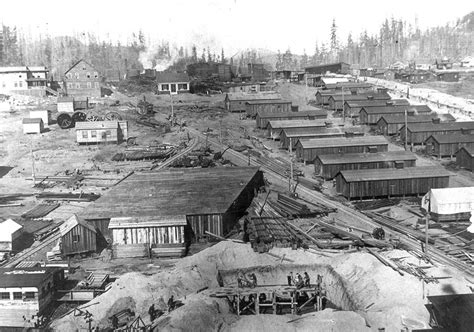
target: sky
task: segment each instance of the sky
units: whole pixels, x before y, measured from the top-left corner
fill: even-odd
[[[335,19],[338,30],[337,34],[340,41],[345,42],[349,32],[357,38],[363,30],[367,30],[369,34],[377,33],[385,18],[401,18],[414,25],[416,19],[419,27],[423,29],[452,22],[474,10],[474,1],[452,0],[441,5],[433,0],[406,0],[388,1],[378,0],[338,1],[304,0],[140,0],[83,0],[79,1],[59,0],[32,1],[28,0],[6,0],[0,11],[0,22],[6,25],[15,25],[33,35],[41,34],[61,35],[93,31],[105,40],[127,42],[133,32],[143,31],[149,43],[168,39],[172,44],[190,46],[195,43],[199,48],[209,47],[218,53],[223,46],[227,57],[242,49],[252,48],[284,51],[289,48],[294,53],[301,54],[305,51],[313,55],[316,42],[328,42],[332,20]]]

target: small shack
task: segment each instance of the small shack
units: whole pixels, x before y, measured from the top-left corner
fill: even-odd
[[[343,138],[324,138],[304,140],[299,140],[296,145],[296,155],[297,159],[306,162],[313,162],[318,155],[337,154],[354,153],[377,152],[386,152],[388,149],[388,141],[382,136],[361,136],[363,137]]]
[[[72,255],[83,254],[94,252],[97,250],[96,232],[95,227],[91,225],[84,220],[74,215],[58,227],[61,236],[60,241],[60,246],[62,255],[68,256]]]
[[[17,223],[11,219],[8,219],[0,223],[0,252],[9,252],[16,251],[20,249],[22,244],[20,240],[21,236],[23,233],[23,226]]]
[[[312,129],[330,127],[331,125],[330,123],[322,120],[278,120],[274,121],[269,121],[266,128],[267,130],[267,137],[274,139],[279,139],[281,131],[286,128],[305,128],[309,130]]]
[[[405,151],[391,151],[393,152],[371,153],[338,154],[322,155],[318,155],[314,161],[315,174],[321,176],[327,180],[334,178],[340,171],[345,170],[371,169],[390,168],[395,168],[416,167],[416,156],[412,153]]]
[[[411,105],[407,106],[403,105],[394,106],[370,107],[363,107],[359,113],[359,123],[362,124],[375,125],[380,119],[383,115],[393,114],[403,115],[407,112],[407,115],[413,116],[432,113],[432,110],[426,105]]]
[[[74,98],[72,97],[58,97],[57,100],[57,109],[58,113],[73,113],[75,109],[74,108]]]
[[[422,198],[421,207],[426,211],[430,213],[430,219],[431,219],[437,222],[456,221],[467,221],[469,220],[474,209],[474,187],[460,187],[458,188],[454,188],[432,189]]]
[[[45,109],[43,110],[30,110],[29,115],[30,118],[41,118],[44,126],[48,126],[51,122],[51,113],[49,110]]]
[[[370,199],[368,198],[398,197],[418,195],[425,195],[430,189],[437,188],[445,188],[449,186],[449,179],[450,173],[443,168],[439,167],[412,167],[401,169],[386,169],[345,170],[339,172],[336,176],[336,191],[348,199]]]
[[[364,136],[364,132],[362,128],[358,127],[341,127],[337,126],[332,128],[323,128],[325,127],[317,128],[285,128],[281,130],[280,137],[280,141],[281,147],[285,149],[289,149],[290,143],[290,139],[292,143],[292,148],[294,149],[298,141],[305,139],[325,138],[348,137],[360,136]]]
[[[22,122],[23,126],[23,133],[26,134],[39,134],[43,132],[44,131],[44,127],[43,120],[40,118],[24,118]]]
[[[358,117],[362,107],[373,107],[396,106],[406,106],[411,105],[407,99],[391,99],[389,100],[374,100],[352,101],[344,101],[344,111],[346,117]]]
[[[474,121],[466,121],[464,122],[460,122],[432,123],[410,124],[407,125],[406,134],[407,132],[407,143],[413,145],[419,145],[424,143],[429,136],[438,134],[441,135],[452,133],[474,134]],[[405,141],[405,126],[400,127],[400,137],[402,141]]]
[[[76,138],[78,144],[86,144],[113,143],[118,144],[127,139],[128,137],[128,125],[126,121],[87,121],[83,122],[78,122],[75,124]]]
[[[256,124],[257,128],[266,128],[269,121],[282,120],[308,120],[325,119],[327,116],[327,111],[318,109],[311,110],[292,112],[294,111],[288,112],[281,112],[277,113],[269,112],[258,111],[256,115]]]
[[[430,155],[436,156],[440,158],[443,157],[453,157],[460,148],[464,146],[468,148],[474,148],[474,134],[468,134],[466,135],[457,133],[443,135],[435,134],[428,137],[424,143],[426,146],[426,153]]]
[[[287,100],[254,100],[252,101],[247,101],[245,104],[246,108],[246,112],[248,116],[255,117],[258,111],[272,113],[291,112],[292,102]]]
[[[432,123],[451,122],[455,122],[455,118],[450,114],[446,114],[430,113],[431,114],[409,115],[405,120],[405,116],[402,114],[387,114],[383,115],[378,121],[375,127],[376,131],[386,136],[395,135],[399,134],[400,129],[405,125],[405,121],[410,124],[415,123],[425,123],[427,124]]]
[[[455,153],[456,159],[456,164],[460,167],[472,171],[474,170],[474,148],[462,147]]]
[[[259,93],[227,93],[224,100],[224,106],[227,111],[232,112],[246,112],[246,102],[258,100],[281,100],[281,96],[279,94],[272,92],[263,92]]]

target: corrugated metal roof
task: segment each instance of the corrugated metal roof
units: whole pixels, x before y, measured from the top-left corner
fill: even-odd
[[[407,167],[409,168],[397,169],[392,168],[388,169],[377,169],[355,170],[344,170],[339,172],[347,182],[356,182],[369,181],[386,180],[409,179],[421,178],[444,177],[452,175],[451,173],[440,167]]]
[[[466,143],[473,142],[474,142],[474,135],[457,133],[452,133],[454,134],[436,135],[432,135],[425,140],[427,141],[431,138],[440,144]]]
[[[307,110],[309,111],[288,112],[277,112],[279,113],[272,112],[258,111],[257,114],[260,118],[264,119],[269,118],[293,117],[317,116],[327,116],[327,111],[323,110]]]
[[[256,93],[227,93],[226,98],[227,98],[231,101],[235,100],[236,101],[242,101],[263,100],[274,100],[281,99],[281,95],[270,91],[265,93],[264,92]]]
[[[403,113],[407,110],[407,113],[430,113],[433,111],[426,105],[396,105],[394,106],[369,107],[363,107],[361,111],[364,110],[368,114],[384,114]]]
[[[22,121],[23,124],[40,124],[42,121],[42,119],[40,118],[24,118]]]
[[[320,160],[322,164],[329,165],[339,164],[362,163],[389,161],[414,160],[418,159],[413,153],[406,151],[391,151],[393,152],[371,153],[360,153],[340,154],[320,155],[315,158]]]
[[[408,128],[407,129],[411,132],[428,132],[432,131],[453,130],[458,130],[465,129],[474,130],[474,121],[466,121],[464,122],[446,122],[437,124],[435,123],[408,124]]]
[[[407,123],[432,123],[434,118],[435,119],[439,117],[438,116],[436,113],[434,113],[430,114],[409,115],[406,119]],[[385,114],[378,120],[380,121],[384,121],[388,124],[404,124],[405,122],[405,118],[404,114]]]
[[[276,129],[306,127],[326,127],[327,123],[328,122],[322,119],[320,120],[279,120],[269,121],[269,122],[267,126],[273,128],[271,129]]]
[[[40,287],[44,280],[50,277],[59,268],[37,267],[31,268],[24,268],[20,269],[12,268],[0,268],[0,288],[21,287]]]
[[[118,125],[119,126],[117,121],[85,121],[83,122],[76,122],[75,127],[76,130],[105,129],[118,129]]]
[[[351,108],[372,107],[382,106],[403,105],[410,105],[409,101],[406,99],[392,99],[388,100],[372,100],[350,101],[346,101],[344,104]]]
[[[157,83],[186,83],[190,82],[190,78],[187,74],[183,73],[163,72],[157,72],[156,75],[156,79]]]
[[[219,214],[225,213],[231,206],[251,179],[255,177],[260,168],[256,167],[223,167],[221,168],[170,169],[155,172],[135,173],[108,191],[84,211],[83,218],[88,219],[96,219],[122,217],[163,216],[168,216]]]
[[[160,227],[171,226],[186,226],[187,224],[186,215],[173,215],[169,216],[147,216],[125,217],[119,217],[111,218],[108,228],[109,227],[110,229],[119,228]]]
[[[292,102],[288,100],[284,100],[277,99],[273,100],[256,100],[248,101],[245,103],[251,105],[268,104],[291,104]]]
[[[324,138],[318,139],[300,140],[298,144],[302,145],[303,149],[320,148],[346,146],[360,146],[381,145],[388,144],[387,140],[382,136],[364,136],[360,137],[344,138]]]

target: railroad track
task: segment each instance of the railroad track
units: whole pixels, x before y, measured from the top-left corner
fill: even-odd
[[[363,214],[339,202],[334,201],[323,194],[301,186],[297,187],[296,192],[307,199],[322,203],[332,208],[337,209],[339,213],[343,215],[344,219],[356,222],[368,228],[368,231],[381,226],[377,222],[369,218]],[[279,170],[273,170],[271,165],[267,165],[251,155],[249,159],[249,157],[229,148],[225,153],[239,160],[245,165],[250,161],[251,165],[260,167],[260,169],[266,173],[267,177],[282,183],[286,185],[288,180],[287,177],[281,175]],[[474,274],[472,267],[459,260],[448,255],[432,246],[428,248],[428,254],[431,259],[445,265],[453,267],[467,274],[472,278]],[[421,242],[410,237],[390,229],[385,229],[386,233],[400,239],[401,242],[412,251],[423,255],[421,248]],[[221,144],[209,138],[207,143],[221,149]],[[195,129],[187,128],[195,135],[205,139],[205,136]]]
[[[184,150],[170,158],[161,164],[152,166],[150,169],[153,170],[158,170],[168,166],[178,159],[185,155],[194,149],[198,143],[198,139],[194,139],[194,141]]]

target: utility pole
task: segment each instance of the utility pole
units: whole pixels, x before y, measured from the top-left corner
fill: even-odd
[[[170,93],[170,97],[171,113],[171,126],[173,126],[174,116],[173,98],[172,97],[171,90]]]
[[[289,148],[290,162],[290,166],[289,183],[289,191],[291,194],[291,185],[293,178],[293,162],[292,145],[292,139],[290,136],[289,144]]]
[[[342,104],[343,120],[344,125],[345,123],[345,118],[344,103],[344,88],[345,87],[341,86],[342,96]]]
[[[304,74],[305,78],[305,100],[307,106],[308,103],[308,88],[307,75],[306,73]]]
[[[31,136],[30,143],[30,154],[32,166],[32,171],[33,185],[34,187],[36,183],[35,170],[35,164],[33,150],[33,139]]]
[[[407,111],[405,108],[404,116],[404,120],[405,128],[404,126],[405,137],[405,141],[404,143],[405,147],[405,151],[406,151],[408,146],[407,143]]]

